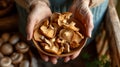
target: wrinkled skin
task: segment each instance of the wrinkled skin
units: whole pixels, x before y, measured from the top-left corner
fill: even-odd
[[[41,3],[36,3],[32,6],[34,7],[32,8],[28,17],[27,25],[26,29],[27,35],[27,40],[31,40],[31,39],[33,36],[33,30],[36,24],[40,23],[41,21],[48,17],[52,14],[50,9],[43,1],[42,6],[41,5],[40,7]],[[79,1],[81,0],[76,0],[78,1],[76,2],[74,2],[70,9],[70,12],[72,12],[74,16],[74,18],[78,20],[78,21],[82,21],[82,22],[84,25],[86,29],[86,35],[89,37],[91,37],[91,33],[93,28],[93,21],[92,14],[89,8],[89,0],[82,2],[84,4],[80,5],[79,3],[81,2],[78,2]],[[57,59],[59,59],[59,57],[52,57],[45,55],[41,53],[40,54],[41,58],[45,61],[47,62],[49,61],[53,63],[54,64],[58,63],[57,62]],[[80,49],[79,51],[70,56],[62,57],[64,58],[64,62],[69,62],[67,61],[72,60],[74,59],[78,56],[81,51]],[[80,8],[80,6],[82,7],[84,8]]]

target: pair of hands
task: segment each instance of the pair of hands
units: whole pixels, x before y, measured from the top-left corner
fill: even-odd
[[[76,0],[70,8],[70,12],[74,13],[73,14],[73,17],[79,21],[83,21],[82,22],[85,27],[86,31],[86,35],[89,37],[91,37],[91,33],[93,29],[93,17],[91,12],[89,8],[89,0],[88,0],[81,2],[80,0]],[[34,4],[32,8],[28,17],[27,25],[26,29],[27,35],[27,40],[31,40],[31,39],[33,35],[34,26],[39,23],[41,23],[39,22],[50,16],[52,13],[50,9],[47,5],[46,3],[42,3],[42,4],[37,3],[35,4]],[[41,53],[40,54],[40,55],[43,60],[47,62],[49,61],[53,63],[54,64],[58,63],[57,62],[57,59],[60,57],[52,57],[45,55]],[[72,60],[76,58],[79,54],[81,51],[80,49],[79,51],[70,56],[68,56],[64,57],[64,62],[67,62],[72,59]]]

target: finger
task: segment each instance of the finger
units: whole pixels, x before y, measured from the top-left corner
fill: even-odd
[[[81,51],[80,49],[79,51],[78,51],[73,55],[70,56],[70,57],[72,60],[76,58],[77,58]]]
[[[33,30],[35,25],[36,20],[34,18],[28,17],[26,29],[27,35],[27,40],[31,40],[33,34]]]
[[[49,57],[45,55],[40,52],[39,53],[40,55],[42,60],[45,60],[43,61],[48,62],[49,61]]]
[[[93,22],[93,18],[92,14],[90,10],[88,10],[88,14],[86,16],[87,20],[84,19],[86,23],[86,33],[88,37],[91,37],[93,28],[94,28]]]
[[[70,57],[68,56],[64,58],[64,62],[66,62],[70,61]]]
[[[49,57],[51,62],[54,64],[57,64],[57,59],[59,58],[55,57]]]

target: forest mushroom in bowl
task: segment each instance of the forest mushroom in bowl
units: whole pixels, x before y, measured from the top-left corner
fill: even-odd
[[[75,52],[82,49],[84,46],[87,40],[87,37],[83,34],[85,34],[85,29],[83,25],[82,24],[71,17],[72,15],[72,13],[68,12],[64,12],[66,13],[53,13],[49,18],[44,20],[42,23],[43,24],[38,24],[34,30],[33,36],[34,34],[32,41],[33,39],[34,44],[39,51],[47,55],[52,56],[57,56],[62,57],[71,55]]]

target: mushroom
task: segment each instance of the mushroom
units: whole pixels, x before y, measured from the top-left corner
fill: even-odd
[[[69,43],[65,43],[64,46],[64,52],[66,53],[70,52],[70,47]]]
[[[27,60],[23,60],[19,65],[19,67],[30,67],[30,62]]]
[[[60,13],[58,20],[58,25],[61,26],[67,24],[68,24],[67,20],[70,19],[71,15],[73,14],[69,12],[65,12],[61,14]]]
[[[0,61],[0,66],[2,67],[6,67],[10,66],[12,62],[11,58],[7,57],[3,57]]]
[[[8,33],[3,33],[1,37],[5,43],[6,42],[9,40],[10,36],[10,34]]]
[[[71,19],[69,18],[73,15],[72,14],[71,12],[63,12],[65,13],[61,13],[63,14],[65,19]]]
[[[75,25],[76,23],[72,21],[70,24],[65,24],[64,27],[67,28],[72,29],[74,31],[79,31],[79,28],[75,27]]]
[[[7,43],[6,43],[2,45],[0,51],[1,49],[1,53],[5,55],[10,55],[13,51],[13,46],[11,44]]]
[[[81,33],[77,32],[74,32],[74,33],[73,37],[71,41],[76,41],[74,42],[80,43],[81,40],[85,38],[84,37]]]
[[[3,43],[3,39],[0,38],[0,47]]]
[[[56,13],[58,12],[54,13],[53,13],[50,18],[50,20],[52,23],[56,23],[58,20],[60,13]]]
[[[42,42],[42,40],[41,39],[43,35],[41,35],[38,31],[38,30],[37,28],[34,32],[34,39],[37,41]]]
[[[56,54],[59,55],[60,53],[61,52],[58,53],[59,50],[60,49],[55,46],[50,47],[47,43],[41,43],[41,45],[44,45],[44,50],[50,53]]]
[[[41,31],[46,37],[50,38],[54,38],[57,30],[56,31],[56,27],[55,29],[52,25],[48,25],[49,23],[48,19],[45,23],[44,21],[44,23],[40,28]]]
[[[0,59],[4,57],[4,56],[0,51]]]
[[[73,37],[70,43],[70,46],[73,50],[73,48],[77,48],[80,44],[79,44],[82,39],[84,39],[84,36],[78,32],[75,32]]]
[[[21,53],[26,53],[29,49],[28,45],[26,43],[22,42],[18,43],[15,45],[16,50]]]
[[[12,63],[15,64],[19,64],[23,59],[23,54],[19,53],[14,53],[11,55]]]
[[[16,67],[12,64],[8,66],[1,66],[4,67]]]
[[[13,35],[9,40],[10,43],[12,44],[16,44],[19,40],[20,39],[18,35]]]
[[[70,44],[70,48],[73,49],[74,49],[80,46],[80,44],[74,41],[73,40]]]
[[[69,42],[71,41],[74,33],[75,32],[69,29],[63,29],[61,30],[60,30],[59,34],[59,38],[63,39]]]

